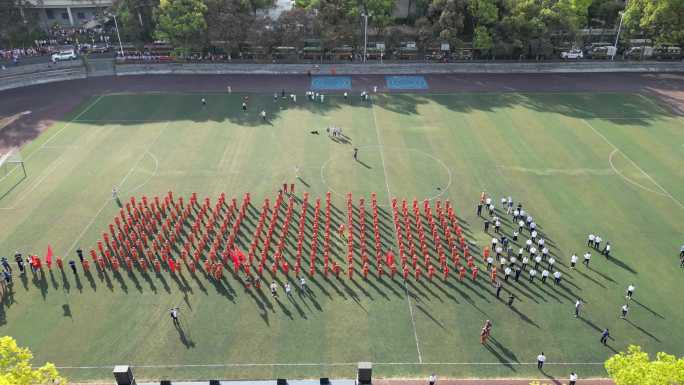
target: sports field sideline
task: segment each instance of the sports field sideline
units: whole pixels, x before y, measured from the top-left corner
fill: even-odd
[[[684,337],[677,327],[684,319],[676,294],[683,289],[677,258],[684,216],[683,121],[644,95],[615,93],[543,93],[377,94],[369,104],[328,94],[324,102],[274,100],[271,94],[249,94],[249,112],[240,111],[243,94],[107,94],[91,99],[21,150],[29,176],[15,170],[0,182],[0,251],[11,258],[15,250],[43,255],[48,244],[64,259],[75,259],[76,248],[91,249],[119,210],[111,196],[112,185],[120,186],[122,198],[173,194],[187,198],[193,192],[216,199],[220,193],[239,198],[248,191],[256,203],[275,196],[282,182],[295,182],[297,191],[323,198],[331,190],[335,207],[345,212],[345,194],[350,191],[356,199],[376,193],[382,211],[390,213],[390,198],[450,200],[475,254],[491,242],[474,210],[483,189],[497,199],[509,195],[523,203],[541,227],[564,276],[563,286],[522,281],[503,285],[518,298],[512,309],[496,298],[485,273],[479,281],[408,280],[381,278],[311,278],[311,294],[277,300],[246,289],[230,273],[220,287],[205,277],[174,279],[132,272],[104,277],[54,269],[42,278],[16,279],[12,291],[5,297],[0,329],[35,351],[38,361],[49,360],[62,367],[68,377],[79,380],[109,379],[112,364],[132,363],[141,378],[192,378],[351,377],[356,361],[374,361],[377,376],[424,376],[433,372],[452,377],[565,377],[573,369],[583,377],[604,376],[602,361],[633,342],[651,352],[666,351],[681,356]],[[613,260],[594,254],[590,268],[568,269],[570,252],[584,254],[587,233],[599,234],[613,245]],[[617,319],[629,283],[638,287],[627,320]],[[479,344],[479,329],[485,318],[494,321],[493,338],[486,347]],[[350,143],[330,140],[324,131],[329,126],[341,126]],[[172,306],[180,306],[182,329],[173,328],[167,313]],[[535,358],[543,350],[549,359],[543,373],[537,372]],[[609,328],[614,339],[604,348],[598,341],[602,328]],[[580,319],[571,317],[577,296],[586,302]],[[393,231],[388,230],[382,246],[397,249]],[[359,148],[359,163],[352,160],[352,148]],[[263,108],[267,113],[267,123],[257,115]],[[300,168],[301,181],[295,181],[295,166]],[[384,222],[391,229],[391,213]],[[476,261],[484,273],[481,256]]]

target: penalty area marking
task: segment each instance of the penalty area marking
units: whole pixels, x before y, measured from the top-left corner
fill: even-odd
[[[122,186],[130,176],[137,167],[142,160],[149,152],[150,156],[152,154],[148,151],[158,140],[169,125],[169,120],[164,125],[159,131],[156,137],[150,142],[145,150],[128,172],[123,178],[117,186]],[[115,198],[111,197],[106,200],[93,217],[84,228],[68,249],[63,255],[69,255],[93,224],[101,213],[113,199]]]
[[[36,149],[29,154],[23,159],[24,163],[28,162],[34,155],[44,148],[48,148],[47,145],[49,143],[62,132],[66,129],[73,123],[77,122],[78,117],[79,118],[91,109],[101,100],[104,95],[100,95],[82,111],[69,121],[60,129],[51,136],[42,144]],[[17,168],[14,168],[1,179],[0,180],[4,179],[13,173]],[[66,152],[63,152],[55,161],[62,156]]]
[[[337,363],[218,363],[196,364],[139,364],[131,363],[130,366],[134,368],[162,369],[165,368],[191,368],[195,367],[202,368],[213,368],[248,367],[314,367],[318,366],[327,367],[342,367],[347,366],[356,367],[359,362],[339,362]],[[528,366],[537,365],[537,362],[373,362],[373,366],[497,366],[501,365],[510,366]],[[593,366],[604,365],[604,362],[546,362],[545,365],[554,366]],[[115,365],[110,365],[72,366],[55,366],[61,370],[112,369]]]

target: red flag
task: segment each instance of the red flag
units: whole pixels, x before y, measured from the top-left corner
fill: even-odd
[[[47,250],[46,256],[45,257],[46,265],[49,267],[51,267],[52,263],[52,258],[54,254],[50,245],[48,245]]]

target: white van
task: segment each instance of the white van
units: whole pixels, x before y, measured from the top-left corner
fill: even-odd
[[[68,60],[74,60],[78,57],[77,56],[74,49],[68,49],[70,50],[65,50],[57,52],[53,54],[52,53],[51,60],[54,62]]]

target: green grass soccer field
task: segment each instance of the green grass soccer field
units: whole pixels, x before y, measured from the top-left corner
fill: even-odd
[[[356,361],[373,361],[377,376],[395,376],[512,377],[566,376],[572,369],[584,377],[605,375],[601,362],[633,342],[652,352],[684,353],[684,313],[680,296],[684,288],[678,257],[684,219],[684,119],[674,116],[644,95],[605,93],[476,93],[468,94],[374,94],[372,104],[331,95],[323,102],[274,100],[272,95],[249,94],[249,112],[241,111],[242,94],[108,94],[88,101],[21,150],[28,175],[10,167],[0,175],[0,249],[14,268],[14,285],[6,290],[0,316],[0,331],[33,350],[38,362],[53,361],[73,380],[110,379],[113,364],[133,364],[138,378],[272,378],[353,377]],[[260,291],[247,287],[227,270],[221,282],[184,268],[180,274],[129,271],[99,273],[93,264],[89,275],[79,266],[76,275],[67,267],[20,278],[13,257],[15,251],[43,256],[48,245],[66,260],[76,259],[76,248],[92,249],[119,211],[110,191],[117,185],[123,201],[164,195],[210,197],[213,205],[220,193],[240,199],[249,191],[254,207],[247,214],[237,244],[249,246],[264,197],[273,200],[283,182],[296,183],[297,194],[310,193],[304,264],[307,268],[314,200],[332,192],[332,232],[347,218],[345,194],[352,192],[356,211],[359,198],[377,194],[382,248],[398,251],[389,199],[431,199],[434,213],[436,202],[450,200],[481,271],[479,280],[459,282],[454,270],[445,283],[440,272],[433,281],[376,276],[373,256],[369,278],[322,276],[320,269],[309,281],[310,293],[272,299],[268,289],[270,273]],[[502,299],[496,299],[479,252],[491,242],[474,207],[483,190],[497,201],[508,194],[534,216],[563,274],[562,285],[528,281],[526,273],[519,282],[504,282]],[[612,243],[612,260],[593,253],[590,268],[569,269],[570,254],[587,252],[586,237],[591,231]],[[294,252],[300,207],[297,201],[285,248],[288,259]],[[346,245],[335,234],[331,239],[331,258],[346,267]],[[628,284],[637,286],[626,321],[618,318]],[[493,321],[493,338],[484,347],[479,340],[480,328],[486,318]],[[333,140],[325,133],[328,126],[339,126],[347,139]],[[179,305],[181,326],[173,327],[168,309]],[[548,358],[543,374],[536,371],[536,357],[543,350]],[[613,338],[606,347],[599,343],[601,329],[609,328]],[[572,317],[576,297],[585,300],[581,318]],[[503,215],[504,232],[513,232],[510,216]],[[510,292],[517,297],[512,309],[505,305]],[[352,159],[353,148],[359,148],[359,162]],[[318,262],[322,257],[322,239],[319,235]],[[373,236],[367,236],[368,249],[373,249]],[[259,111],[266,110],[268,121],[261,120]],[[276,229],[281,229],[285,203]]]

